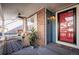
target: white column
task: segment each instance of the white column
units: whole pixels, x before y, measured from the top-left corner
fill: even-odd
[[[27,25],[26,19],[25,17],[23,20],[23,32],[25,33],[27,30],[26,26],[27,28],[26,24]]]
[[[0,3],[0,14],[2,22],[2,34],[4,38],[4,17],[2,7]]]

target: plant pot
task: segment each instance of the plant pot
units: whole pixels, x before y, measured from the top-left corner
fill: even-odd
[[[29,46],[33,49],[35,47],[33,46]]]

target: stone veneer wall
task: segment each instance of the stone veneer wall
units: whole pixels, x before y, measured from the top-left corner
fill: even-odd
[[[37,12],[37,29],[39,37],[38,42],[38,43],[40,46],[44,46],[45,44],[45,8],[42,9]]]

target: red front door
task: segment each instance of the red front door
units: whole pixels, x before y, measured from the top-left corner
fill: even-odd
[[[59,23],[58,27],[59,26],[58,32],[59,30],[59,40],[62,41],[67,42],[74,43],[75,39],[74,38],[75,29],[74,31],[74,22],[75,18],[74,17],[75,15],[74,10],[69,10],[58,14],[58,19]]]

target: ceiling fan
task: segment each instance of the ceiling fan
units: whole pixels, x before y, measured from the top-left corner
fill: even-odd
[[[24,19],[27,18],[21,15],[23,14],[20,13],[18,13],[18,18]]]

